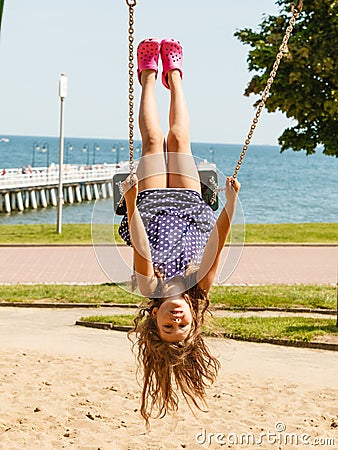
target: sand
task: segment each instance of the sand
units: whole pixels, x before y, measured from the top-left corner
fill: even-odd
[[[148,433],[139,414],[140,388],[135,378],[135,362],[125,333],[74,327],[74,320],[93,311],[21,310],[10,308],[0,310],[0,334],[1,346],[0,357],[0,449],[41,449],[118,450],[183,449],[277,449],[314,448],[312,445],[301,445],[301,434],[306,433],[309,444],[313,444],[316,438],[321,438],[324,444],[315,448],[333,449],[338,448],[338,356],[336,352],[282,347],[241,342],[210,340],[209,344],[221,360],[222,368],[216,384],[208,391],[209,412],[193,414],[183,403],[177,414],[152,422]],[[257,441],[261,433],[270,432],[281,437],[281,444],[273,444],[274,436],[264,437],[261,445],[252,443],[252,436],[249,445],[232,445],[226,439],[235,440],[235,435],[252,433]],[[295,433],[293,444],[283,444],[287,433]]]

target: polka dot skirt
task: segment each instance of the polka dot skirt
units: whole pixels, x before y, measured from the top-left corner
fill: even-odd
[[[209,205],[207,205],[199,193],[193,190],[174,188],[141,191],[138,195],[137,205],[148,236],[152,257],[153,264],[164,276],[167,280],[179,275],[184,275],[188,263],[200,264],[204,249],[210,234],[216,222],[216,217]],[[119,234],[127,244],[131,246],[127,216],[124,216],[119,228]]]

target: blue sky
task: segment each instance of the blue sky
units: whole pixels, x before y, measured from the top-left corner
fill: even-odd
[[[5,5],[0,46],[0,135],[12,134],[57,136],[59,124],[59,102],[57,92],[59,75],[64,72],[68,77],[68,97],[66,103],[65,130],[66,136],[121,139],[128,137],[128,89],[127,62],[128,42],[127,38],[128,10],[125,0],[60,0],[56,1],[34,0],[27,2],[20,0],[5,0]],[[192,1],[172,0],[165,2],[153,0],[138,0],[135,10],[136,28],[135,37],[136,43],[146,37],[175,37],[182,42],[184,50],[184,84],[191,117],[191,139],[195,142],[243,143],[254,113],[253,104],[256,98],[243,96],[244,89],[251,78],[246,62],[249,47],[244,47],[233,35],[236,30],[245,27],[257,27],[264,14],[277,14],[278,10],[273,0],[238,0],[234,2],[225,0],[196,0]],[[281,113],[271,114],[264,113],[253,140],[254,144],[276,144],[278,136],[290,122]],[[159,76],[156,88],[163,131],[167,133],[168,92],[161,84]],[[136,82],[136,101],[138,104],[140,89]]]

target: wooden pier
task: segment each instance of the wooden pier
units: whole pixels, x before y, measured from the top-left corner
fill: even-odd
[[[47,167],[37,167],[25,169],[9,169],[3,170],[0,174],[0,213],[10,213],[13,211],[23,211],[27,209],[36,209],[40,207],[45,208],[51,205],[57,207],[57,195],[59,176],[59,169],[58,165],[54,165]],[[64,203],[70,203],[97,200],[101,198],[108,198],[113,197],[113,176],[117,173],[121,171],[125,172],[129,162],[122,162],[119,164],[102,164],[88,167],[83,165],[64,165],[63,170],[63,191]]]

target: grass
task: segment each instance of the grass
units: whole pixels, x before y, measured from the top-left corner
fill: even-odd
[[[100,285],[7,285],[0,285],[0,301],[7,302],[19,302],[32,303],[36,302],[64,303],[86,303],[95,305],[103,303],[118,303],[122,304],[131,303],[139,303],[140,297],[131,294],[117,285],[113,284],[102,284]]]
[[[289,308],[298,307],[316,309],[336,309],[336,287],[328,285],[266,285],[262,286],[213,286],[210,293],[211,300],[213,305],[220,305],[235,309],[252,307],[259,308],[266,307]]]
[[[80,318],[80,321],[89,322],[110,323],[115,326],[123,326],[130,327],[133,325],[133,321],[134,315],[126,314],[123,314],[119,315],[100,315],[84,317]]]
[[[310,341],[321,335],[330,334],[338,335],[338,329],[336,326],[336,321],[332,319],[325,319],[294,317],[272,317],[268,318],[264,317],[231,318],[213,318],[213,324],[217,330],[226,333],[228,337],[235,336],[244,339],[254,338],[258,340],[271,339],[286,339],[293,342],[300,341]]]
[[[273,317],[269,318],[257,317],[238,318],[219,317],[210,319],[210,323],[205,329],[206,335],[217,332],[225,333],[229,337],[235,337],[247,340],[250,338],[258,340],[275,339],[285,339],[292,342],[296,342],[300,341],[307,342],[313,340],[322,335],[330,334],[338,336],[338,331],[335,320],[331,319],[322,319],[295,317]],[[133,315],[112,315],[110,316],[98,316],[82,317],[80,321],[93,322],[110,323],[116,326],[126,326],[131,327],[133,324]]]
[[[91,224],[64,224],[62,228],[62,234],[56,234],[56,225],[46,224],[27,224],[23,225],[0,225],[0,244],[83,244],[92,245],[92,229]],[[117,226],[111,225],[95,225],[94,232],[95,230],[94,238],[95,242],[100,243],[114,242],[119,243],[123,242],[117,232]]]
[[[214,286],[211,291],[211,305],[219,305],[235,309],[244,309],[250,307],[265,308],[269,307],[292,308],[311,308],[336,309],[336,287],[328,285],[263,285],[261,286]],[[128,284],[117,285],[108,283],[97,285],[0,285],[0,302],[22,302],[31,303],[38,302],[63,303],[86,303],[96,305],[103,303],[117,303],[124,304],[129,303],[136,304],[140,302],[142,298],[127,291]]]
[[[338,223],[296,223],[294,224],[289,223],[285,224],[250,224],[246,225],[246,234],[245,239],[246,243],[324,243],[329,244],[338,243]]]
[[[297,224],[246,224],[245,241],[247,244],[252,243],[315,243],[338,244],[338,223],[301,223]],[[56,233],[56,226],[49,224],[26,224],[24,225],[0,225],[0,244],[85,244],[89,245],[92,244],[92,232],[90,224],[67,224],[63,225],[63,231],[60,235]],[[96,244],[101,243],[123,243],[117,232],[118,225],[99,225],[95,224],[93,230],[94,241]]]

